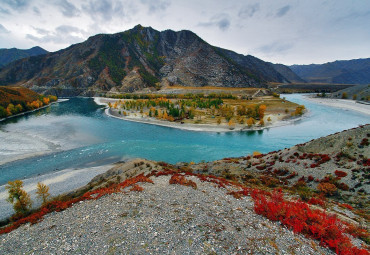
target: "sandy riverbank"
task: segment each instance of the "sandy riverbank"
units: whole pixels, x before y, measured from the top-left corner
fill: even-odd
[[[255,131],[288,125],[292,124],[297,121],[302,119],[304,116],[292,119],[284,120],[280,120],[275,116],[265,115],[271,118],[271,122],[265,124],[265,126],[261,127],[258,126],[249,128],[244,125],[239,125],[237,124],[232,128],[225,124],[224,125],[196,124],[191,124],[187,123],[181,124],[182,123],[173,122],[158,120],[153,118],[138,116],[123,116],[118,114],[118,113],[107,108],[104,113],[111,117],[128,121],[167,127],[174,128],[191,131],[208,132],[224,132],[247,131]],[[106,105],[107,107],[108,102],[114,102],[120,99],[103,98],[99,97],[94,97],[95,103],[99,105]]]
[[[358,112],[363,114],[370,115],[370,105],[358,103],[357,102],[353,100],[341,99],[323,98],[313,97],[313,95],[306,95],[305,98],[313,102],[333,107],[340,108],[344,110],[350,110]]]
[[[79,169],[67,169],[38,176],[27,179],[24,180],[24,188],[30,195],[33,202],[33,207],[36,208],[40,206],[40,202],[37,198],[35,192],[37,183],[41,182],[49,186],[51,196],[55,196],[72,191],[85,185],[95,176],[105,172],[114,166],[114,164],[108,164],[108,165]],[[11,216],[14,212],[11,204],[6,201],[8,194],[5,188],[5,184],[0,187],[0,220],[4,219]]]

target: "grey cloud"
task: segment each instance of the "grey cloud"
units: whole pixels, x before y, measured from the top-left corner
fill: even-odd
[[[285,52],[293,48],[295,46],[291,43],[281,42],[272,42],[274,43],[267,44],[262,46],[257,49],[257,51],[262,52],[267,54],[276,53],[280,53]]]
[[[40,10],[36,7],[33,7],[33,11],[36,15],[40,16],[41,14]]]
[[[167,9],[167,7],[169,7],[171,3],[169,1],[165,0],[141,0],[141,3],[148,6],[149,10],[149,13],[153,13],[159,11],[163,11]]]
[[[108,21],[112,20],[113,17],[117,15],[124,16],[124,11],[122,3],[123,2],[111,0],[89,0],[88,4],[83,5],[83,9],[85,9],[85,11],[91,15],[94,15],[98,17]]]
[[[260,10],[260,4],[258,3],[255,4],[246,6],[241,9],[238,14],[239,17],[244,19],[246,18],[253,17],[254,14]]]
[[[287,14],[287,12],[290,10],[291,6],[289,5],[287,5],[283,7],[278,10],[276,14],[276,17],[281,17]]]
[[[67,17],[75,17],[80,15],[80,10],[74,5],[67,0],[60,0],[59,2],[58,0],[58,5],[61,9],[62,14]]]
[[[26,35],[26,38],[34,41],[39,43],[43,43],[52,42],[58,44],[71,44],[79,42],[83,40],[84,40],[84,36],[86,35],[86,31],[78,28],[79,27],[75,27],[66,25],[63,25],[56,28],[55,31],[51,31],[40,28],[35,28],[34,26],[34,30],[37,32],[38,36],[36,36],[29,34]],[[77,34],[81,34],[83,36],[81,36]]]
[[[6,14],[10,14],[10,11],[7,9],[3,9],[5,8],[0,7],[0,13]]]
[[[29,5],[31,1],[32,0],[3,0],[3,2],[9,6],[11,8],[15,10],[25,10]]]
[[[5,28],[1,23],[0,25],[0,34],[10,33],[10,31]]]
[[[217,26],[220,30],[226,31],[230,26],[230,22],[229,17],[225,14],[219,14],[214,16],[207,22],[202,22],[197,25],[205,27]]]

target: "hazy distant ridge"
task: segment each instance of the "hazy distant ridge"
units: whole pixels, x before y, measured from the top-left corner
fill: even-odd
[[[370,58],[364,58],[366,59],[343,60],[322,64],[300,65],[293,65],[289,68],[294,71],[297,75],[309,82],[337,83],[346,84],[370,84]]]

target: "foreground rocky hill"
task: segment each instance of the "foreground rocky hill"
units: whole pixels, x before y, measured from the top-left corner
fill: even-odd
[[[289,78],[295,76],[287,66],[284,70],[286,77],[277,71],[273,65],[252,56],[246,56],[212,46],[190,31],[185,30],[177,32],[170,30],[160,32],[151,28],[138,25],[130,30],[115,34],[101,34],[91,37],[85,42],[73,45],[65,49],[42,56],[32,57],[15,62],[0,70],[0,85],[16,84],[28,87],[38,92],[54,94],[60,96],[93,95],[108,91],[117,92],[130,92],[147,88],[154,89],[175,84],[187,86],[250,87],[263,87],[266,82],[289,82]]]
[[[18,219],[0,231],[0,254],[23,254],[27,253],[48,254],[52,253],[115,254],[161,254],[171,252],[175,253],[206,254],[333,254],[369,254],[369,233],[366,229],[369,225],[369,148],[370,124],[360,127],[318,139],[280,151],[237,158],[230,158],[212,162],[197,164],[179,163],[175,165],[139,159],[117,164],[110,170],[93,178],[89,184],[68,194],[57,197],[25,218]],[[354,207],[343,201],[351,203]]]
[[[196,164],[178,164],[179,167],[186,167],[197,173],[211,174],[240,181],[249,185],[286,188],[299,195],[303,200],[308,201],[312,198],[316,199],[321,194],[332,200],[342,203],[348,203],[364,211],[369,215],[370,211],[370,184],[369,180],[370,168],[370,124],[313,140],[304,144],[297,145],[291,148],[259,155],[236,158],[228,158],[212,162]]]

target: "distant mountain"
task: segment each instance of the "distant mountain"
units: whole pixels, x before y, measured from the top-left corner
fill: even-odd
[[[32,56],[47,54],[49,52],[37,46],[32,48],[24,50],[15,48],[7,49],[0,49],[0,68],[16,60]]]
[[[294,71],[300,77],[309,82],[335,83],[346,84],[370,84],[370,57],[365,59],[343,60],[339,61],[331,62],[323,64],[299,65],[293,65],[289,68]]]
[[[252,56],[244,56],[228,50],[212,46],[190,31],[185,30],[177,32],[170,30],[160,32],[150,27],[144,27],[137,25],[133,29],[115,34],[100,34],[91,37],[86,41],[56,52],[20,60],[14,62],[0,70],[0,85],[17,84],[31,88],[37,92],[55,94],[59,96],[94,95],[107,91],[118,92],[130,92],[147,88],[154,89],[164,85],[178,84],[185,86],[213,86],[236,87],[265,87],[267,82],[290,82],[283,75],[276,71],[273,65]]]
[[[293,72],[291,68],[282,64],[272,64],[275,70],[285,77],[289,82],[296,83],[305,83],[306,81],[304,80],[295,73]]]

